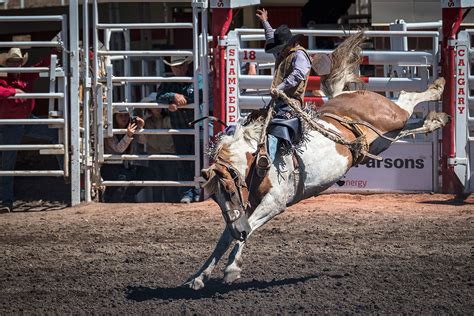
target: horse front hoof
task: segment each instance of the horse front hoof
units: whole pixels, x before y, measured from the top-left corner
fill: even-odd
[[[241,278],[241,276],[240,271],[233,271],[225,274],[224,279],[224,283],[228,284],[232,283],[237,280]]]
[[[190,288],[194,290],[199,290],[203,288],[204,288],[205,284],[204,283],[201,279],[195,278],[192,279],[186,282],[181,286],[185,287]]]

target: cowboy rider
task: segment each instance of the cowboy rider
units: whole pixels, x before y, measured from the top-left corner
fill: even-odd
[[[274,97],[278,94],[278,90],[282,91],[293,101],[297,102],[300,107],[304,107],[304,96],[306,88],[308,75],[311,68],[311,59],[306,50],[301,46],[300,42],[303,36],[300,34],[294,36],[287,25],[281,25],[274,32],[268,20],[268,12],[263,8],[257,10],[256,16],[260,20],[265,31],[265,52],[273,54],[276,58],[275,65],[275,72],[271,87],[271,93]],[[292,144],[297,143],[301,137],[301,128],[298,118],[293,115],[290,107],[278,98],[274,104],[275,113],[274,117],[269,125],[268,134],[268,149],[270,157],[274,159],[277,151],[278,139],[287,148],[293,148]],[[259,159],[258,163],[265,165],[265,161]]]

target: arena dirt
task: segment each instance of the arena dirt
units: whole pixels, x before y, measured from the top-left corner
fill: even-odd
[[[393,194],[369,195],[327,194],[301,202],[273,220],[252,236],[244,252],[242,278],[232,285],[223,285],[221,279],[225,260],[219,264],[205,290],[197,291],[180,288],[180,284],[199,268],[211,251],[224,226],[218,207],[212,201],[188,205],[170,204],[91,204],[68,208],[53,203],[25,202],[13,213],[0,215],[0,314],[20,313],[51,314],[107,313],[114,314],[285,314],[289,313],[366,314],[474,314],[473,240],[474,197],[462,203],[454,201],[450,195],[409,195]]]

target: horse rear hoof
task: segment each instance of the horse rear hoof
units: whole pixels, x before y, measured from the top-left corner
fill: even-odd
[[[435,90],[440,92],[440,98],[443,92],[446,81],[445,80],[443,77],[439,77],[428,86],[428,89]]]
[[[230,273],[226,273],[224,277],[224,283],[228,284],[232,283],[237,280],[241,278],[240,272],[228,272]]]
[[[440,77],[436,79],[433,83],[434,86],[444,88],[446,81],[443,77]]]

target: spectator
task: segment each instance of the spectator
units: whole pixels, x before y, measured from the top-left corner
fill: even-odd
[[[241,66],[240,71],[242,75],[257,75],[257,63],[255,62],[243,62]],[[242,93],[246,92],[246,89],[241,89],[240,92]]]
[[[161,84],[157,92],[157,103],[168,104],[168,109],[164,111],[164,115],[169,115],[171,127],[175,129],[182,129],[189,128],[188,124],[194,120],[194,111],[191,109],[180,109],[180,107],[189,104],[194,103],[194,83],[184,83],[166,82]],[[172,56],[170,62],[164,60],[164,63],[171,67],[174,76],[180,77],[183,76],[193,76],[193,70],[191,66],[192,61],[189,57],[181,56]],[[176,150],[176,154],[185,155],[190,155],[194,154],[194,136],[189,136],[173,135],[174,145]],[[185,181],[192,181],[194,177],[194,163],[189,161],[181,161],[177,163],[180,165],[177,172],[178,180]],[[197,202],[200,198],[199,191],[195,188],[186,188],[179,202],[186,203]],[[198,80],[199,98],[202,103],[202,76],[199,75]]]
[[[244,62],[241,68],[241,74],[246,75],[257,75],[257,63],[255,62]]]
[[[176,152],[175,144],[172,136],[168,135],[147,135],[146,139],[147,151],[148,154],[175,154]],[[171,181],[176,180],[176,171],[179,167],[175,161],[168,161],[150,160],[150,167],[153,169],[158,180]],[[150,111],[152,115],[145,120],[145,129],[170,129],[171,127],[170,115],[166,110],[159,108],[152,108]],[[153,192],[155,202],[178,202],[180,198],[177,187],[154,187]]]
[[[144,125],[144,121],[139,117],[131,118],[128,109],[114,109],[113,120],[114,128],[123,129],[128,129],[125,134],[114,135],[113,137],[105,139],[104,152],[107,154],[139,154],[144,141],[144,137],[135,137],[136,131],[142,129]],[[134,161],[125,160],[114,163],[106,164],[101,167],[101,175],[104,180],[109,181],[132,181],[153,180],[155,177],[153,170]],[[114,186],[107,187],[104,193],[104,202],[153,202],[152,198],[153,192],[151,187],[137,187]]]
[[[39,73],[8,73],[7,77],[0,79],[0,119],[24,119],[37,118],[32,114],[35,107],[35,99],[19,99],[21,98],[10,99],[9,97],[19,94],[32,92],[34,83],[39,77]],[[13,145],[20,145],[24,136],[25,136],[57,143],[58,139],[58,133],[57,129],[50,128],[46,125],[2,125],[0,121],[0,144]],[[2,176],[0,179],[0,200],[3,202],[0,206],[0,211],[9,212],[13,210],[14,194],[14,178],[9,176]],[[0,64],[7,67],[23,67],[27,62],[28,58],[28,54],[23,54],[19,48],[11,48],[7,54],[4,54]],[[14,171],[17,155],[17,151],[0,151],[1,157],[1,171]],[[49,66],[50,62],[50,55],[46,58],[34,65],[34,67]],[[61,169],[63,161],[62,156],[57,156]]]

